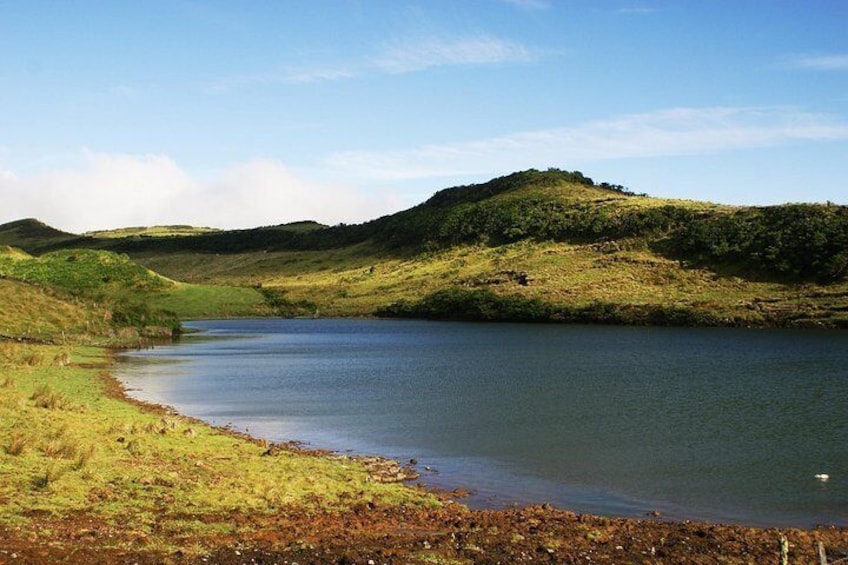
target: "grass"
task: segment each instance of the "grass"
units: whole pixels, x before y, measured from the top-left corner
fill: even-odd
[[[109,330],[108,310],[101,305],[96,306],[90,302],[44,287],[13,280],[0,278],[0,334],[5,336],[55,340],[72,339],[72,336],[102,335]]]
[[[799,276],[807,268],[837,275],[848,254],[831,252],[848,233],[841,215],[830,209],[798,210],[777,207],[767,212],[745,209],[748,215],[773,219],[792,245],[760,254],[761,241],[727,240],[742,247],[734,253],[721,253],[721,245],[709,245],[711,231],[725,224],[715,221],[683,239],[681,228],[705,218],[732,219],[728,233],[762,225],[736,217],[742,209],[692,201],[652,198],[589,182],[577,173],[526,171],[478,185],[442,190],[421,206],[362,225],[327,228],[311,223],[203,235],[183,226],[150,229],[150,233],[171,234],[184,229],[186,237],[146,238],[144,227],[112,232],[110,238],[66,239],[69,245],[101,245],[130,251],[143,268],[124,255],[103,251],[58,251],[34,258],[8,247],[0,251],[0,274],[44,285],[58,286],[113,305],[126,303],[121,321],[156,319],[136,303],[142,302],[153,311],[169,311],[182,318],[270,315],[369,316],[399,301],[414,302],[448,288],[485,289],[499,296],[543,301],[559,312],[618,312],[649,313],[633,318],[644,323],[671,315],[679,322],[748,325],[848,326],[848,281],[835,275],[831,284],[811,282],[829,279]],[[0,243],[19,244],[30,250],[52,245],[63,234],[32,220],[0,225]],[[776,220],[795,217],[810,219],[831,242],[814,248],[815,261],[804,261],[806,232],[795,232]],[[758,265],[755,258],[774,251],[776,257]],[[786,272],[777,268],[786,260]]]
[[[177,279],[200,280],[207,284],[257,284],[281,291],[288,300],[314,302],[322,316],[367,316],[395,301],[417,299],[447,287],[486,288],[500,295],[538,298],[559,306],[582,307],[598,303],[623,306],[689,309],[743,325],[765,325],[777,323],[848,325],[848,282],[826,285],[811,283],[797,284],[752,280],[723,275],[707,269],[692,267],[654,252],[640,239],[580,244],[524,241],[495,247],[465,246],[404,257],[390,256],[367,244],[323,252],[314,251],[251,253],[210,257],[187,254],[148,256],[141,259],[146,265]],[[527,273],[527,286],[510,278],[509,273]],[[203,260],[203,272],[198,275],[195,264]]]
[[[50,252],[38,257],[22,258],[9,255],[0,255],[0,274],[12,278],[35,284],[57,288],[78,294],[107,296],[129,290],[136,291],[148,291],[165,288],[174,283],[136,264],[126,256],[110,252],[80,249]]]
[[[0,336],[22,337],[39,340],[80,338],[84,341],[101,340],[114,341],[138,339],[138,335],[165,333],[179,319],[265,315],[269,313],[263,295],[254,288],[181,284],[162,277],[124,256],[109,252],[81,250],[54,252],[36,258],[9,248],[0,252]],[[121,326],[136,327],[134,331],[122,330]]]
[[[175,313],[182,319],[253,316],[267,313],[263,296],[254,288],[225,285],[216,286],[179,283],[165,292],[154,294],[150,299],[150,305],[154,308],[170,311]]]
[[[137,237],[181,237],[218,232],[218,229],[209,227],[197,227],[185,225],[166,225],[162,226],[142,227],[132,227],[109,230],[95,231],[84,233],[85,236],[97,238],[114,238]]]
[[[99,349],[75,348],[69,351],[71,365],[60,368],[47,361],[31,364],[24,359],[48,360],[69,350],[60,347],[6,343],[2,349],[3,374],[15,384],[0,389],[0,511],[0,524],[26,528],[31,516],[42,514],[59,517],[83,511],[104,522],[133,523],[147,530],[144,543],[151,547],[172,547],[176,539],[193,538],[230,527],[225,518],[231,512],[270,514],[290,505],[325,510],[344,509],[352,503],[380,500],[383,504],[435,504],[434,499],[404,486],[382,484],[370,480],[364,467],[350,460],[282,452],[274,456],[264,456],[264,445],[172,414],[148,411],[108,394],[109,380],[104,376],[106,353]]]

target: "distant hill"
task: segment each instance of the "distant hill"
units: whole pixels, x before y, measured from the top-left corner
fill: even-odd
[[[38,257],[27,256],[21,252],[0,254],[0,274],[30,283],[62,289],[69,292],[88,295],[94,297],[102,297],[116,292],[160,290],[174,283],[139,265],[127,257],[106,251],[80,249],[49,252]]]
[[[619,185],[596,182],[580,173],[554,169],[517,172],[485,183],[443,189],[416,207],[357,225],[324,226],[309,222],[252,229],[149,237],[137,232],[120,237],[85,237],[59,232],[32,220],[0,226],[0,242],[37,254],[53,249],[90,247],[120,252],[173,279],[197,283],[259,286],[270,303],[284,306],[283,311],[313,310],[328,315],[402,315],[472,319],[514,319],[698,325],[848,325],[848,207],[807,203],[764,207],[734,207],[702,202],[653,198],[633,193]]]
[[[150,237],[164,237],[189,236],[222,231],[218,229],[206,227],[197,227],[186,225],[166,225],[147,227],[141,226],[87,232],[83,235],[87,237],[100,238]]]
[[[80,238],[76,235],[61,231],[49,226],[38,220],[29,218],[0,225],[0,245],[3,245],[20,248],[32,253],[37,253],[42,250],[64,246]]]

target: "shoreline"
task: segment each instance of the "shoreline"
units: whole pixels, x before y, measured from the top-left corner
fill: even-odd
[[[848,546],[848,531],[844,528],[802,529],[765,529],[692,522],[668,522],[659,517],[645,519],[607,518],[575,513],[545,505],[499,510],[473,510],[447,499],[433,505],[432,496],[391,499],[355,493],[371,481],[360,482],[345,505],[322,506],[317,500],[284,504],[268,509],[237,503],[209,513],[201,506],[186,514],[178,492],[183,475],[198,476],[202,483],[189,482],[185,486],[224,495],[209,479],[224,476],[231,462],[242,477],[234,486],[250,480],[255,464],[270,468],[306,462],[308,468],[328,457],[326,452],[292,449],[264,455],[263,441],[247,434],[175,413],[174,409],[132,398],[114,374],[115,351],[97,349],[100,359],[74,360],[70,368],[84,379],[96,379],[103,399],[79,414],[71,412],[67,417],[101,417],[101,404],[111,400],[139,411],[147,422],[163,422],[163,427],[148,432],[138,431],[137,436],[152,446],[177,437],[186,454],[163,461],[157,447],[150,447],[154,468],[177,465],[171,473],[144,474],[142,456],[131,458],[121,472],[128,476],[122,480],[105,482],[121,488],[97,492],[112,504],[127,497],[117,521],[101,517],[100,502],[91,502],[78,510],[49,513],[27,511],[21,516],[26,522],[0,524],[0,563],[103,563],[242,563],[247,562],[352,563],[507,563],[531,560],[564,563],[595,561],[697,563],[720,559],[726,563],[777,562],[781,535],[788,540],[791,560],[812,560],[821,541],[834,556]],[[243,454],[239,461],[218,461],[219,451],[200,451],[184,440],[189,430],[198,438],[206,436]],[[124,461],[126,450],[120,442],[121,459],[112,464],[101,451],[98,455],[104,462],[91,472],[95,476]],[[67,381],[69,371],[50,368],[41,371]],[[194,523],[196,531],[173,529],[177,523]],[[354,468],[343,472],[344,481],[359,475]],[[149,496],[158,510],[152,515],[146,510]],[[389,487],[415,493],[415,486]],[[55,497],[63,492],[48,489],[44,493]]]

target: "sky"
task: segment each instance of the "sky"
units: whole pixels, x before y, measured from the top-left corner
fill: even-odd
[[[71,232],[166,223],[241,229],[310,219],[329,224],[362,222],[415,205],[442,188],[478,182],[527,168],[579,170],[591,178],[657,196],[749,205],[830,201],[848,205],[848,0],[74,0],[0,0],[0,223],[31,217]]]

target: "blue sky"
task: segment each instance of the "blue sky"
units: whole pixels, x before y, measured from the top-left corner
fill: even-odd
[[[0,191],[4,195],[0,223],[30,216],[75,232],[119,226],[182,223],[232,228],[274,224],[309,218],[329,223],[364,221],[414,205],[441,188],[480,181],[521,169],[559,167],[654,195],[738,204],[826,201],[848,203],[848,0],[638,0],[200,1],[190,0],[78,1],[0,0]]]

